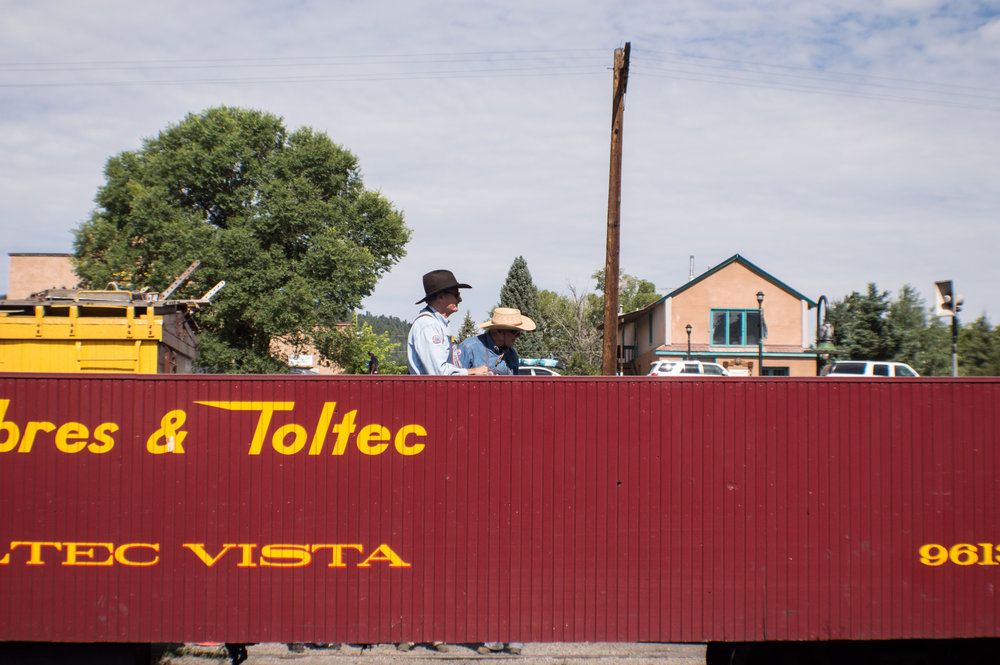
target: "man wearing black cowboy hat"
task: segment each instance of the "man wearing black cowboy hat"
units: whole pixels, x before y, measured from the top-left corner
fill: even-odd
[[[409,331],[407,343],[407,364],[411,375],[486,375],[488,370],[485,366],[466,369],[460,366],[458,358],[458,347],[449,331],[448,318],[457,311],[462,300],[459,289],[471,288],[469,284],[459,283],[450,270],[434,270],[422,276],[425,296],[416,303],[426,302],[426,306],[419,313]]]

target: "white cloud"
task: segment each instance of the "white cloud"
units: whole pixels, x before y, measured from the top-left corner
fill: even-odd
[[[358,155],[366,181],[403,209],[414,234],[407,256],[380,284],[365,306],[376,312],[411,317],[424,271],[445,266],[474,286],[464,304],[477,320],[489,312],[513,258],[523,254],[540,289],[590,288],[589,274],[603,266],[607,202],[612,51],[631,40],[632,64],[625,112],[621,268],[669,290],[684,282],[692,253],[698,272],[738,252],[806,295],[836,299],[873,281],[886,290],[910,283],[929,298],[934,279],[954,279],[972,317],[985,310],[1000,318],[995,247],[999,246],[1000,24],[982,5],[887,1],[733,3],[729,2],[501,2],[181,2],[153,5],[108,0],[77,5],[44,1],[7,7],[0,31],[0,152],[0,252],[70,251],[72,229],[89,215],[106,160],[193,112],[221,104],[259,108],[284,117],[291,129],[308,124]]]

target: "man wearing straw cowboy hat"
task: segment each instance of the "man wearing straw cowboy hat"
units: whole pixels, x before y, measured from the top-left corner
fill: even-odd
[[[420,311],[409,331],[407,343],[407,363],[410,374],[423,375],[484,375],[488,372],[484,366],[466,368],[458,363],[458,347],[449,331],[448,317],[457,312],[461,301],[460,288],[472,288],[467,284],[459,283],[450,270],[434,270],[422,276],[425,295],[417,304],[426,302],[424,309]]]
[[[467,338],[461,345],[459,356],[461,363],[466,366],[485,364],[489,375],[519,375],[519,357],[513,346],[523,332],[530,332],[537,328],[533,320],[521,314],[520,309],[497,307],[489,320],[479,324],[486,332],[476,337]],[[485,654],[506,650],[515,655],[520,654],[524,645],[518,642],[506,644],[499,642],[487,642],[480,645],[477,649],[478,653]]]
[[[485,365],[489,375],[517,375],[519,371],[519,357],[513,346],[522,333],[535,330],[536,326],[533,320],[521,314],[519,309],[513,308],[497,307],[489,320],[477,325],[487,331],[476,337],[467,339],[461,344],[459,357],[462,365],[466,367]]]

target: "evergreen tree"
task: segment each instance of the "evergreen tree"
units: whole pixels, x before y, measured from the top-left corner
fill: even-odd
[[[532,278],[526,262],[522,256],[517,256],[513,262],[500,292],[499,307],[517,308],[524,315],[534,320],[537,324],[541,323],[538,292]],[[542,340],[542,333],[536,329],[536,331],[524,333],[517,342],[516,348],[519,356],[525,358],[533,358],[544,357],[544,348]]]
[[[879,292],[874,284],[869,284],[865,296],[855,292],[831,306],[829,317],[835,328],[835,338],[843,359],[893,360],[907,363],[922,376],[950,376],[952,371],[951,352],[951,319],[937,317],[911,285],[903,285],[895,302],[889,302],[887,292]],[[976,321],[959,327],[958,372],[962,375],[1000,375],[1000,347],[997,343],[998,333],[983,316]]]
[[[843,358],[862,360],[889,360],[895,355],[886,315],[889,309],[887,291],[878,292],[875,283],[869,283],[865,296],[854,291],[842,300],[831,305],[829,313],[829,320],[834,327],[835,344],[841,352]]]
[[[912,286],[907,284],[902,287],[896,300],[889,305],[887,320],[890,344],[893,351],[892,360],[906,363],[915,368],[919,359],[926,351],[928,339],[926,334],[927,320],[925,305],[919,294]]]
[[[927,326],[921,333],[921,351],[913,357],[914,362],[909,364],[922,376],[950,376],[951,370],[950,347],[951,343],[950,320],[946,323],[936,316],[930,315]]]
[[[996,347],[997,336],[985,316],[981,316],[970,324],[962,327],[959,334],[958,347],[959,375],[964,376],[1000,376],[1000,350]]]
[[[472,318],[470,313],[466,312],[464,320],[456,340],[460,343],[469,338],[477,336],[483,331],[478,328],[476,323]]]

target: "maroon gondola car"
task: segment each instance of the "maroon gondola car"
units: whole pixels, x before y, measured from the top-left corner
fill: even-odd
[[[1000,379],[784,379],[510,378],[46,375],[4,374],[0,376],[0,641],[99,643],[225,642],[636,641],[711,643],[709,661],[746,660],[809,647],[830,654],[852,645],[927,649],[936,645],[985,659],[1000,631],[1000,521]]]

